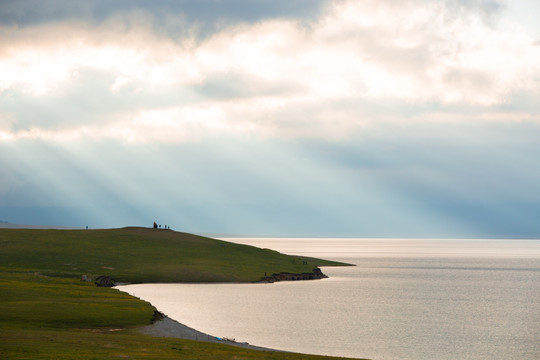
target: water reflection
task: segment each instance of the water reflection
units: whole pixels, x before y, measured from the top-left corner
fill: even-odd
[[[518,359],[540,359],[539,333],[540,307],[540,241],[509,242],[480,240],[470,243],[459,241],[443,241],[438,244],[426,244],[426,240],[371,240],[367,241],[310,239],[306,240],[281,239],[266,241],[251,239],[258,245],[289,253],[317,256],[355,263],[356,267],[323,268],[331,279],[269,284],[199,284],[133,285],[122,289],[151,302],[163,312],[187,325],[216,336],[226,336],[263,346],[299,352],[380,359],[491,359],[495,358]]]

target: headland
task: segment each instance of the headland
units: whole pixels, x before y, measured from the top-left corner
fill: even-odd
[[[105,276],[117,283],[229,282],[258,282],[267,274],[308,274],[320,266],[337,266],[345,264],[318,259],[285,255],[272,250],[257,248],[175,231],[131,227],[122,229],[84,230],[0,229],[0,289],[3,295],[0,301],[0,358],[44,358],[69,359],[76,355],[79,359],[102,358],[148,358],[175,359],[181,353],[185,359],[206,359],[244,357],[256,359],[318,359],[324,357],[276,352],[250,345],[215,339],[170,319],[155,320],[156,309],[148,303],[112,288],[95,286],[94,280],[100,276]]]

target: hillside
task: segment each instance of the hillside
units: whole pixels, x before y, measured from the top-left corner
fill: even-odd
[[[195,235],[167,230],[129,227],[120,229],[94,230],[46,230],[24,229],[0,229],[0,269],[25,272],[35,272],[50,276],[79,278],[83,275],[93,278],[100,275],[109,275],[118,282],[140,283],[145,282],[253,282],[273,273],[284,272],[300,273],[310,272],[317,266],[344,265],[338,263],[317,259],[285,255],[272,250],[237,244]]]
[[[154,322],[156,309],[150,304],[115,289],[94,286],[93,282],[79,281],[84,274],[89,278],[107,275],[120,282],[189,282],[256,281],[266,274],[285,272],[310,272],[315,266],[339,264],[322,260],[285,255],[277,252],[174,231],[139,228],[125,228],[104,230],[66,230],[0,229],[0,338],[0,359],[112,359],[125,358],[148,359],[272,359],[276,360],[323,359],[328,357],[299,354],[259,351],[220,344],[170,338],[160,338],[142,334],[136,329]]]

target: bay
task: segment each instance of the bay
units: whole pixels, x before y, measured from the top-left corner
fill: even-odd
[[[255,239],[239,238],[225,240],[274,249],[284,253],[318,257],[353,263],[355,267],[327,267],[322,269],[330,279],[268,284],[147,284],[122,286],[122,290],[149,301],[173,319],[204,332],[221,337],[230,337],[256,345],[297,352],[378,359],[495,359],[540,359],[540,240],[503,240],[365,239]]]

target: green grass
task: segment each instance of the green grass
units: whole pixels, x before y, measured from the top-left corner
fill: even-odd
[[[142,359],[321,359],[324,357],[296,354],[259,352],[220,344],[198,342],[186,340],[154,337],[140,334],[136,330],[138,326],[150,324],[155,309],[152,305],[114,289],[97,287],[88,283],[70,279],[48,277],[41,275],[0,272],[0,286],[2,293],[0,304],[0,359],[117,359],[121,358]]]
[[[251,282],[259,280],[265,273],[270,274],[278,272],[310,272],[315,266],[344,265],[339,263],[316,259],[288,256],[271,250],[236,244],[195,235],[167,230],[158,230],[142,228],[124,228],[105,230],[52,230],[0,229],[0,269],[38,272],[49,276],[78,277],[84,274],[95,277],[104,274],[112,276],[116,281],[133,283],[152,282]]]
[[[89,328],[129,327],[144,324],[150,324],[154,310],[153,306],[146,302],[114,289],[97,287],[93,284],[76,280],[60,278],[54,278],[26,273],[16,273],[0,272],[0,287],[2,291],[2,299],[0,303],[0,327],[21,326],[28,328],[73,328],[83,326]]]
[[[166,360],[170,359],[195,360],[215,360],[219,359],[252,360],[264,359],[273,360],[303,360],[336,359],[340,358],[311,355],[257,351],[213,343],[207,343],[184,340],[151,337],[129,332],[93,333],[76,331],[70,332],[48,331],[33,331],[10,334],[5,337],[7,344],[0,346],[0,357],[5,360],[42,359],[53,359],[57,360],[72,359],[147,359]],[[24,338],[26,347],[19,346],[16,342]]]
[[[291,257],[275,252],[172,231],[132,228],[88,231],[0,229],[0,359],[198,359],[331,359],[327,357],[297,354],[254,351],[220,344],[148,336],[138,333],[137,328],[151,323],[155,309],[151,304],[114,289],[97,287],[92,283],[79,281],[81,274],[92,276],[107,274],[120,281],[133,282],[230,281],[255,281],[268,272],[305,272],[318,265],[339,265],[319,259]]]

